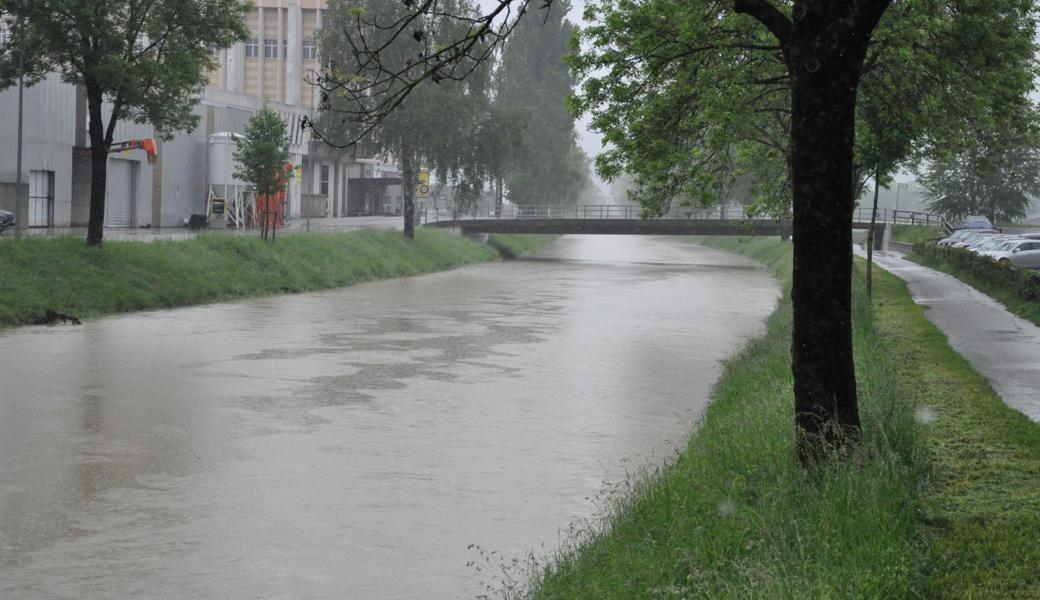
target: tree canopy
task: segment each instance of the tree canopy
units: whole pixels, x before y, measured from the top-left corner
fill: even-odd
[[[289,160],[289,138],[286,124],[277,113],[265,105],[260,112],[250,118],[246,128],[245,137],[235,139],[236,148],[233,155],[238,163],[234,176],[248,183],[255,194],[262,196],[269,196],[282,191],[286,182],[284,175],[285,166]]]
[[[505,182],[511,202],[518,204],[540,204],[573,203],[588,182],[588,167],[586,158],[576,142],[574,119],[567,109],[567,98],[574,92],[575,80],[563,58],[569,50],[574,27],[565,17],[570,5],[566,0],[555,1],[546,14],[520,19],[503,47],[497,74],[495,106],[503,114],[516,121],[520,132],[516,141],[519,151],[514,153],[506,169]]]
[[[692,2],[604,0],[589,5],[585,18],[595,23],[582,32],[572,63],[585,82],[574,103],[576,110],[593,112],[593,126],[603,132],[612,149],[597,159],[598,170],[608,179],[628,170],[638,178],[639,196],[648,212],[660,213],[674,200],[686,203],[712,203],[739,174],[751,174],[757,203],[771,212],[786,214],[790,203],[790,79],[783,50],[769,31],[719,2],[701,0]],[[1024,0],[916,0],[892,4],[875,30],[861,73],[856,115],[855,176],[858,190],[874,172],[890,173],[901,163],[929,157],[948,145],[970,141],[977,131],[1019,127],[1031,117],[1027,96],[1036,74],[1033,37],[1034,9]]]
[[[1024,218],[1033,199],[1040,194],[1040,140],[1034,127],[1024,131],[1005,132],[984,138],[953,153],[949,153],[929,163],[924,171],[921,179],[929,197],[929,208],[952,220],[960,220],[969,215],[985,215],[993,222],[1009,223]]]
[[[344,146],[363,138],[362,151],[397,159],[402,167],[405,231],[410,237],[414,223],[414,195],[420,166],[424,164],[444,178],[455,180],[460,194],[472,193],[486,177],[490,167],[479,150],[487,133],[494,125],[489,113],[491,77],[491,64],[477,61],[465,64],[468,76],[460,80],[448,79],[424,80],[412,89],[404,78],[371,88],[387,68],[407,73],[425,68],[415,52],[417,42],[430,51],[466,33],[456,20],[437,14],[429,14],[414,23],[414,32],[405,38],[399,35],[393,25],[408,17],[410,10],[404,3],[388,0],[331,0],[323,29],[318,36],[320,51],[326,66],[319,117],[313,128],[317,136],[334,146]],[[368,122],[351,118],[351,114],[373,104],[378,106],[390,98],[399,98],[395,108],[378,121]],[[478,16],[477,9],[465,0],[451,0],[441,6],[445,14]],[[363,44],[379,48],[379,63],[369,63],[357,49]],[[405,87],[410,91],[407,95],[400,94]],[[367,89],[367,93],[357,94],[358,89]],[[329,85],[331,80],[342,84]]]

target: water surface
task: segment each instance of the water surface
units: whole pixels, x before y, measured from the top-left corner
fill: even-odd
[[[563,238],[541,257],[323,292],[113,317],[73,326],[23,328],[0,332],[0,457],[0,597],[7,599],[214,598],[459,598],[479,594],[492,578],[468,565],[484,549],[505,560],[554,547],[569,522],[591,515],[604,482],[623,480],[626,471],[666,459],[692,430],[723,359],[759,332],[779,293],[768,273],[746,260],[669,238],[576,236]]]

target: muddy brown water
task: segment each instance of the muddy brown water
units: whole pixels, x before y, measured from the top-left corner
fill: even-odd
[[[469,598],[498,583],[479,549],[501,562],[555,548],[569,523],[594,515],[596,494],[637,468],[666,460],[692,431],[723,360],[760,332],[780,293],[768,273],[746,260],[669,238],[573,236],[537,257],[337,290],[105,318],[77,326],[19,328],[0,333],[0,599],[218,598]]]

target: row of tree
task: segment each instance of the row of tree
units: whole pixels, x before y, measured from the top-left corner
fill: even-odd
[[[564,103],[576,83],[563,60],[574,27],[565,19],[566,2],[554,7],[543,19],[520,19],[508,24],[512,35],[499,53],[488,45],[478,57],[460,57],[456,66],[465,76],[435,76],[413,86],[408,79],[428,67],[422,58],[464,36],[481,14],[469,0],[449,0],[440,4],[437,12],[418,15],[405,36],[395,25],[409,19],[411,4],[397,0],[331,0],[324,26],[317,39],[326,70],[320,82],[323,89],[321,108],[314,132],[329,145],[399,161],[402,171],[406,235],[413,235],[414,197],[420,167],[425,166],[452,185],[456,204],[472,204],[490,186],[500,207],[505,195],[516,204],[573,203],[589,181],[589,161],[577,145],[573,118]],[[406,86],[409,93],[376,121],[357,118],[374,106],[398,96]],[[404,76],[380,79],[388,71]]]

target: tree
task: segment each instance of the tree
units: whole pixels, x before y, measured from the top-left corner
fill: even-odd
[[[1012,222],[1025,217],[1033,197],[1040,195],[1040,144],[1035,131],[1010,132],[967,147],[931,163],[921,177],[930,199],[929,208],[952,220],[959,220],[969,215],[985,215],[993,222]]]
[[[580,188],[587,180],[587,165],[578,158],[574,118],[567,109],[566,100],[574,91],[575,80],[564,60],[575,27],[565,18],[571,4],[566,0],[558,0],[542,18],[529,19],[519,15],[520,20],[505,43],[498,72],[495,103],[501,110],[511,112],[519,121],[521,129],[518,142],[522,150],[511,163],[506,183],[511,201],[516,204],[546,204],[576,201]]]
[[[978,40],[984,40],[1000,51],[929,73],[916,69],[922,79],[935,78],[918,105],[942,100],[957,83],[1000,68],[1001,57],[1013,56],[1013,68],[1032,58],[1030,5],[1019,0],[965,0],[904,2],[889,11],[889,0],[861,0],[848,2],[737,0],[732,2],[651,0],[641,3],[607,0],[587,9],[587,20],[598,21],[582,34],[583,51],[578,52],[573,65],[587,78],[575,108],[593,113],[593,123],[614,148],[597,159],[600,172],[608,177],[627,171],[636,174],[644,213],[661,214],[675,197],[711,202],[743,166],[751,165],[778,214],[790,202],[794,237],[792,369],[795,381],[795,420],[801,460],[811,463],[825,448],[853,444],[860,430],[851,343],[851,220],[854,196],[866,175],[884,168],[910,144],[878,143],[870,162],[861,162],[856,153],[857,125],[871,116],[857,110],[860,98],[870,95],[867,79],[919,59],[937,45],[949,52],[960,34],[1005,30],[1012,43],[977,36],[969,51],[979,56]],[[1030,69],[1005,69],[1015,84],[996,95],[1018,98],[1022,88],[1015,79],[1030,74]],[[985,112],[999,101],[946,110],[946,117],[965,111]],[[922,141],[923,123],[915,123],[906,139]],[[895,105],[879,113],[893,119],[900,110],[917,106]],[[982,15],[1000,18],[998,27],[984,27]],[[979,86],[973,89],[972,100],[983,98]],[[942,104],[928,113],[938,120]]]
[[[0,87],[8,87],[18,78],[18,48],[26,47],[26,75],[35,81],[52,72],[60,73],[65,82],[84,87],[87,100],[92,176],[87,241],[94,246],[102,244],[108,154],[117,122],[124,120],[152,124],[163,138],[169,139],[174,132],[194,128],[199,118],[192,113],[207,79],[209,70],[215,67],[213,52],[247,36],[243,18],[251,3],[242,0],[17,0],[0,0],[0,12],[25,25],[13,28],[11,40],[0,55]]]
[[[249,183],[257,199],[274,197],[285,190],[287,183],[285,166],[289,160],[289,138],[286,125],[278,114],[265,105],[260,112],[251,117],[247,125],[245,137],[235,139],[236,147],[233,158],[239,163],[234,176]],[[261,233],[264,239],[268,238],[269,217],[267,213],[269,202],[263,201],[264,210]]]
[[[464,195],[479,189],[488,172],[487,164],[476,150],[494,122],[489,118],[490,64],[475,61],[459,63],[468,72],[464,79],[417,80],[424,84],[410,87],[407,78],[425,67],[414,51],[417,40],[430,51],[466,34],[458,22],[445,15],[477,15],[475,8],[465,0],[449,0],[440,4],[439,12],[423,15],[407,38],[398,37],[394,25],[411,15],[409,5],[393,0],[331,0],[324,27],[318,37],[321,54],[327,65],[323,86],[321,114],[313,129],[318,137],[335,146],[343,145],[340,140],[364,140],[366,150],[395,157],[401,165],[404,202],[404,230],[407,237],[414,237],[414,197],[420,165],[426,163],[443,178],[456,180],[456,191]],[[347,118],[371,105],[380,106],[391,99],[397,99],[394,108],[377,121],[368,122]],[[363,43],[378,49],[379,63],[369,63],[358,50]],[[397,79],[382,82],[383,69],[399,70],[403,75]]]

